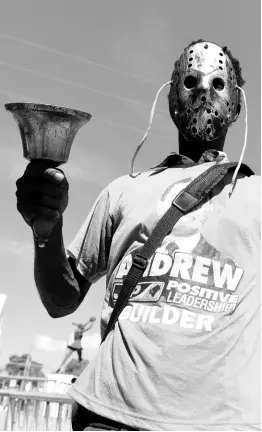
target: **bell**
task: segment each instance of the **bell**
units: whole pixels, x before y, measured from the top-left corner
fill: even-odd
[[[58,166],[68,161],[72,144],[78,130],[92,118],[91,114],[84,112],[64,107],[46,104],[24,103],[7,103],[5,108],[13,117],[17,123],[20,131],[23,149],[23,156],[30,161],[35,159],[49,161],[52,167]],[[33,228],[39,247],[44,247],[47,241],[55,222],[51,221],[42,220],[42,218],[36,218],[33,224]]]
[[[6,110],[13,116],[17,123],[21,134],[23,149],[23,154],[25,158],[29,160],[36,159],[41,159],[53,161],[58,165],[68,162],[70,150],[77,131],[86,123],[91,119],[91,115],[87,113],[68,108],[58,106],[41,104],[27,103],[9,103],[5,105]]]

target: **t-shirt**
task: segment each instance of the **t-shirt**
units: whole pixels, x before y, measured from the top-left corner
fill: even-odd
[[[238,179],[233,194],[229,199],[230,185],[226,185],[220,193],[194,211],[182,217],[154,254],[113,330],[99,348],[96,356],[69,391],[70,396],[86,408],[100,415],[142,430],[260,430],[260,177],[254,176]],[[144,243],[177,194],[197,176],[214,164],[226,162],[226,156],[221,154],[210,163],[204,157],[195,166],[185,157],[173,154],[174,164],[162,164],[149,171],[132,176],[127,175],[115,180],[103,190],[75,239],[68,249],[69,255],[75,258],[79,272],[92,284],[106,274],[106,291],[101,316],[101,334],[104,332],[114,305],[131,265],[133,256]]]

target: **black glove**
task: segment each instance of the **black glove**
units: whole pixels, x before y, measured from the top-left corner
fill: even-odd
[[[35,219],[40,218],[43,222],[48,221],[53,221],[54,225],[63,213],[68,205],[68,191],[69,187],[68,182],[64,174],[60,169],[51,167],[52,163],[42,160],[33,160],[28,165],[22,177],[18,179],[16,183],[17,189],[16,195],[17,197],[17,208],[20,213],[28,225],[32,228]]]

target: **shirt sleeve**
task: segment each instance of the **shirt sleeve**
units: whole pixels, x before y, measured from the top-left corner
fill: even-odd
[[[232,208],[239,208],[239,218],[244,218],[248,221],[252,219],[259,235],[260,235],[261,231],[261,177],[257,175],[251,175],[253,176],[243,178],[238,180],[234,191],[230,200]]]
[[[112,236],[112,220],[109,213],[110,205],[109,191],[106,187],[98,197],[94,204],[85,221],[72,242],[68,247],[67,252],[69,256],[76,260],[76,265],[77,269],[80,273],[88,282],[93,283],[106,274],[109,254]]]
[[[261,191],[260,176],[253,175],[239,179],[233,192],[224,209],[220,214],[218,226],[216,228],[216,234],[220,242],[220,250],[236,258],[239,265],[246,266],[251,259],[254,266],[258,266],[257,262],[261,245]]]

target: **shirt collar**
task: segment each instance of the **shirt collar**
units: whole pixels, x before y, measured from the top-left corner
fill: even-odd
[[[193,160],[186,156],[179,154],[175,152],[171,152],[164,160],[164,161],[150,169],[163,168],[170,168],[184,165],[185,166],[191,166],[196,164]],[[208,162],[218,162],[216,163],[224,162],[222,163],[228,162],[228,158],[226,153],[224,152],[212,149],[209,149],[203,153],[197,164],[200,164]]]

